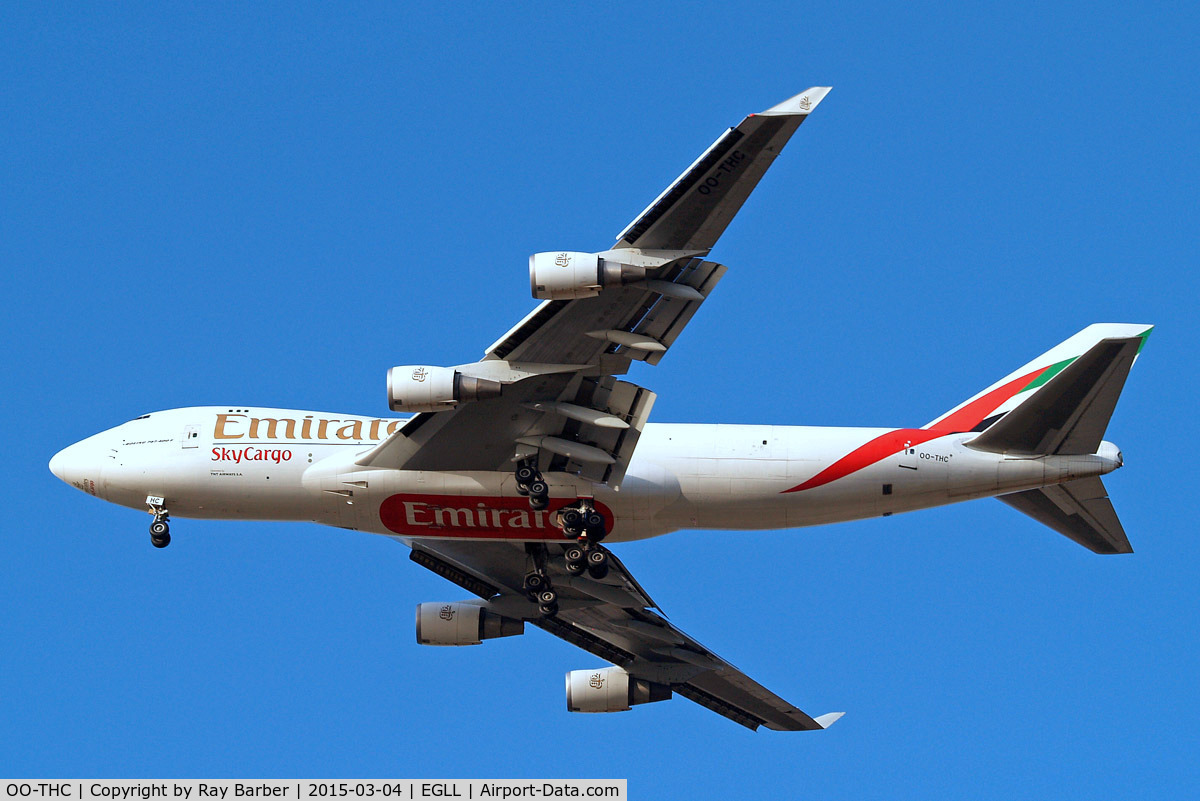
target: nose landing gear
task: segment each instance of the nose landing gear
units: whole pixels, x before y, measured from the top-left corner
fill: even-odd
[[[152,545],[156,548],[166,548],[170,543],[171,539],[169,531],[169,514],[163,505],[165,499],[155,496],[148,496],[147,501],[149,511],[154,517],[149,529]]]

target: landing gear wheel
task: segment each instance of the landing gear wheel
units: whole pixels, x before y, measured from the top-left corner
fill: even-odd
[[[529,490],[528,486],[524,483],[518,482],[516,486],[516,490],[519,495],[524,496],[529,496]]]
[[[546,589],[548,589],[549,583],[547,579],[543,574],[534,572],[527,575],[524,580],[524,588],[526,592],[532,595],[536,595]]]
[[[529,497],[529,501],[531,509],[536,510],[543,510],[547,508],[549,504],[549,498],[543,495],[537,495],[531,494]]]
[[[584,517],[580,511],[572,508],[568,508],[561,513],[561,520],[564,533],[567,537],[576,538],[580,536],[583,532],[583,523]]]
[[[539,605],[539,611],[546,617],[553,617],[558,613],[559,609],[557,603],[550,605]]]
[[[584,515],[585,523],[585,530],[588,537],[594,542],[600,542],[607,534],[604,517],[598,512],[593,510]]]
[[[515,476],[518,484],[529,485],[538,475],[536,468],[528,464],[522,464],[515,470]]]
[[[165,548],[170,542],[168,518],[165,512],[157,511],[149,529],[152,545],[157,548]]]
[[[538,593],[538,597],[537,600],[542,607],[551,606],[557,606],[557,592],[552,588],[547,588]]]
[[[586,553],[583,547],[576,545],[567,548],[564,552],[564,558],[566,570],[570,576],[578,576],[584,573],[587,567],[586,558]]]
[[[600,548],[596,548],[589,551],[587,557],[587,569],[591,577],[597,579],[602,579],[609,573],[609,558],[607,552]]]
[[[544,496],[548,495],[548,486],[545,481],[541,479],[537,479],[528,484],[528,489],[531,496]]]

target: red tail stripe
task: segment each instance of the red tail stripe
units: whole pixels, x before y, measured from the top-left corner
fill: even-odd
[[[844,477],[908,448],[914,447],[947,434],[971,430],[996,409],[1041,375],[1049,367],[1043,367],[991,391],[934,423],[927,429],[898,429],[884,434],[862,445],[803,483],[783,492],[790,493],[818,487]]]
[[[1036,379],[1050,367],[1046,366],[1007,383],[971,402],[929,426],[944,431],[970,431],[997,408],[1005,402],[1020,392],[1023,388]]]

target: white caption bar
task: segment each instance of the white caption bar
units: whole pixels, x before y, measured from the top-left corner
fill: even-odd
[[[176,801],[235,801],[239,799],[323,799],[327,801],[342,799],[467,799],[496,799],[591,798],[627,801],[627,780],[591,780],[557,779],[550,780],[195,780],[0,780],[0,801],[40,800],[67,801],[151,801],[158,798]]]

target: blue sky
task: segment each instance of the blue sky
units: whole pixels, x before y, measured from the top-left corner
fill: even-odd
[[[1198,225],[1197,13],[1193,4],[941,4],[458,4],[443,11],[377,4],[5,5],[0,11],[0,247],[8,456],[0,462],[0,776],[626,777],[634,798],[1179,797],[1197,786],[1199,560],[1192,518]],[[150,548],[144,515],[101,503],[56,481],[45,464],[60,447],[147,411],[216,402],[380,414],[391,364],[469,362],[528,310],[527,254],[550,249],[599,250],[726,127],[815,83],[835,89],[792,142],[712,254],[732,270],[662,365],[632,374],[659,393],[654,421],[918,426],[1093,321],[1157,323],[1109,429],[1128,466],[1106,480],[1137,554],[1099,558],[993,500],[841,526],[759,534],[685,531],[617,551],[677,624],[808,713],[848,712],[825,734],[751,733],[682,699],[603,717],[565,713],[561,676],[599,661],[540,632],[465,649],[419,648],[412,639],[413,605],[464,597],[386,539],[306,525],[176,520],[169,550]]]

